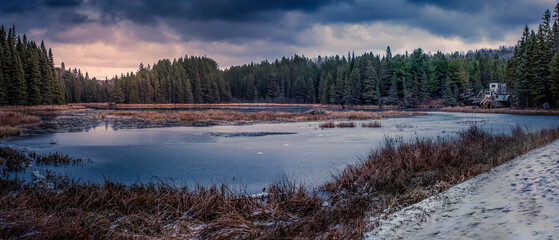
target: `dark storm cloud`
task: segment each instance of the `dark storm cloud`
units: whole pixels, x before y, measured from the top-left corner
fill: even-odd
[[[140,23],[148,23],[156,19],[182,19],[186,21],[209,21],[213,20],[234,21],[274,20],[267,17],[269,13],[282,12],[296,10],[305,12],[312,11],[320,7],[329,3],[331,1],[307,0],[300,1],[294,0],[279,1],[275,0],[241,0],[237,1],[225,0],[200,0],[184,1],[176,0],[162,1],[144,0],[138,1],[134,0],[110,1],[96,1],[91,3],[92,7],[96,7],[107,18],[118,20],[125,19]]]
[[[196,40],[237,42],[256,39],[289,44],[298,44],[295,36],[315,24],[326,24],[349,23],[353,24],[381,22],[414,27],[426,30],[438,36],[451,37],[457,36],[470,41],[480,41],[483,37],[497,40],[503,38],[504,33],[525,24],[538,23],[545,9],[554,7],[554,1],[506,0],[377,0],[347,0],[343,1],[297,0],[280,1],[276,0],[138,0],[3,0],[0,4],[0,22],[6,25],[16,24],[21,32],[33,28],[46,29],[47,38],[63,40],[63,29],[70,29],[92,23],[107,26],[119,24],[124,21],[141,26],[156,28],[164,26],[176,33],[184,40]],[[149,36],[145,28],[138,30],[137,36],[165,42],[165,36]],[[84,35],[82,41],[90,41],[91,37]],[[75,36],[72,41],[80,41],[80,36]]]
[[[477,12],[488,7],[496,2],[499,2],[499,0],[495,1],[481,0],[409,0],[409,2],[419,5],[427,5],[436,6],[443,9],[464,12],[470,12],[468,13]]]
[[[76,7],[81,5],[83,1],[81,0],[46,0],[44,4],[48,7],[56,8],[61,7]]]

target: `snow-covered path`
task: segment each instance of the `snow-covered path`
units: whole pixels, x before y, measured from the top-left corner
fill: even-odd
[[[392,215],[373,231],[367,234],[366,239],[559,239],[559,139],[544,147],[530,152],[492,170],[455,186],[440,194],[408,207]]]

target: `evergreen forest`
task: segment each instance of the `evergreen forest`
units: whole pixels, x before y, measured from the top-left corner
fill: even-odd
[[[90,102],[139,103],[209,103],[242,102],[313,103],[351,105],[396,105],[402,107],[419,107],[429,105],[431,100],[437,100],[449,106],[468,103],[469,99],[494,82],[507,84],[508,90],[515,94],[518,106],[528,108],[539,107],[548,102],[552,107],[559,108],[559,3],[552,12],[546,10],[537,29],[532,30],[526,26],[521,38],[515,46],[493,50],[485,49],[467,52],[441,53],[428,53],[420,48],[401,54],[393,55],[389,46],[382,55],[369,52],[356,57],[353,52],[343,56],[333,56],[310,58],[303,56],[284,57],[271,62],[252,63],[221,70],[217,62],[207,57],[186,56],[172,61],[168,59],[160,60],[152,66],[140,64],[138,70],[103,80],[92,78],[75,68],[66,69],[63,62],[59,68],[55,68],[52,51],[46,48],[44,43],[38,44],[16,34],[15,26],[6,31],[3,25],[0,31],[0,105],[30,105]]]

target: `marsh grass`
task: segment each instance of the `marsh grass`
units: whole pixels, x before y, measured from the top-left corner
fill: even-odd
[[[19,127],[5,126],[0,126],[0,137],[11,136],[20,136],[21,134],[21,130]]]
[[[3,172],[12,171],[25,171],[27,166],[32,162],[34,162],[39,165],[53,165],[57,166],[64,165],[76,165],[83,164],[91,162],[91,159],[72,158],[67,155],[56,152],[51,154],[38,154],[32,151],[28,152],[19,151],[8,147],[0,147],[0,165]]]
[[[341,123],[337,123],[336,126],[338,128],[352,128],[356,127],[356,124],[353,122],[339,122]]]
[[[66,110],[79,109],[83,109],[86,107],[80,104],[68,104],[66,105],[44,105],[22,106],[2,106],[0,107],[0,111],[22,112],[32,112],[57,111]]]
[[[25,154],[19,151],[12,149],[8,147],[0,147],[0,166],[2,166],[3,173],[5,171],[24,171],[26,166],[30,165],[29,164],[32,160],[28,158]]]
[[[78,106],[102,109],[118,109],[122,110],[143,109],[206,109],[210,108],[215,109],[228,109],[232,108],[247,109],[266,109],[273,108],[296,107],[304,107],[326,109],[360,109],[375,110],[379,109],[378,106],[370,105],[343,105],[327,104],[296,104],[274,103],[232,103],[210,104],[125,104],[103,103],[74,103],[73,106]],[[399,108],[396,106],[385,105],[384,109],[394,109]]]
[[[35,152],[31,152],[30,151],[29,156],[34,159],[37,164],[50,165],[60,166],[61,165],[78,165],[84,163],[88,163],[92,161],[89,159],[73,158],[66,154],[64,154],[57,152],[50,154],[38,154]]]
[[[327,122],[326,123],[322,123],[318,126],[322,129],[327,128],[335,128],[336,126],[337,125],[333,122]]]
[[[350,165],[335,175],[334,180],[321,186],[322,194],[284,178],[268,186],[266,193],[257,197],[231,190],[225,185],[188,189],[160,183],[125,185],[108,181],[100,185],[75,182],[66,178],[49,176],[55,183],[53,188],[47,188],[4,177],[0,178],[0,238],[19,238],[23,236],[36,239],[97,238],[121,239],[126,238],[184,238],[217,239],[350,239],[361,238],[370,225],[364,220],[369,216],[382,217],[391,212],[443,191],[451,186],[559,138],[559,128],[530,132],[517,128],[510,134],[489,134],[474,126],[452,139],[416,139],[412,141],[404,141],[400,139],[387,139],[384,144],[359,163]]]
[[[13,127],[18,126],[22,124],[36,123],[40,121],[40,118],[38,116],[30,115],[21,112],[1,111],[0,112],[0,126],[9,126]]]
[[[353,128],[356,126],[354,122],[343,122],[337,123],[331,122],[327,122],[319,125],[319,126],[321,129],[328,128]]]
[[[461,133],[459,137],[450,140],[438,139],[419,139],[409,142],[405,142],[400,139],[387,139],[382,147],[372,152],[366,160],[360,163],[350,165],[336,176],[334,181],[323,186],[324,190],[334,193],[342,192],[352,195],[364,194],[378,198],[376,202],[381,209],[401,208],[433,195],[467,179],[508,161],[531,150],[545,145],[559,137],[559,129],[550,129],[531,132],[527,132],[519,127],[515,128],[510,135],[504,134],[493,135],[485,132],[474,126]]]
[[[555,116],[559,115],[559,111],[557,110],[530,109],[519,109],[507,108],[487,109],[483,109],[475,107],[446,107],[441,109],[441,111],[450,112],[455,112],[478,113],[492,113],[511,114],[534,115],[555,115]]]
[[[95,114],[96,117],[105,118],[106,116],[137,117],[143,119],[156,121],[167,120],[181,121],[190,123],[198,121],[210,120],[223,121],[251,121],[262,122],[277,121],[281,122],[300,121],[314,121],[337,120],[358,120],[379,119],[397,117],[409,117],[419,115],[424,115],[427,113],[421,112],[397,111],[371,112],[365,111],[312,111],[301,113],[279,112],[268,111],[248,112],[213,110],[205,110],[201,111],[175,111],[167,112],[145,111],[108,111]]]
[[[378,121],[372,121],[374,122],[363,123],[361,126],[365,128],[380,128],[382,126],[380,122]]]

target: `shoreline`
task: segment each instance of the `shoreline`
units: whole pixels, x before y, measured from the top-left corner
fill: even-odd
[[[439,110],[446,112],[452,112],[475,113],[487,113],[508,114],[531,115],[544,115],[559,116],[559,110],[554,110],[532,109],[521,109],[507,108],[487,109],[483,109],[471,107],[446,107]]]
[[[527,239],[535,236],[546,237],[557,236],[557,229],[541,229],[542,224],[552,226],[557,219],[556,215],[546,216],[545,213],[554,213],[558,209],[549,209],[554,203],[554,198],[559,192],[553,190],[553,177],[549,175],[545,176],[533,170],[544,166],[546,173],[553,173],[557,167],[557,151],[559,144],[559,139],[533,150],[512,160],[493,168],[489,171],[478,175],[454,186],[445,191],[402,209],[386,218],[379,221],[377,226],[370,232],[366,234],[366,239],[411,239],[415,238],[446,239],[455,237],[471,239],[476,238],[484,239],[497,237]],[[522,203],[531,201],[532,196],[538,196],[536,206],[531,209],[523,209]],[[481,223],[481,229],[477,227],[468,227],[472,224],[477,225]],[[547,189],[552,191],[539,192],[541,189]],[[497,194],[493,198],[487,194]],[[504,226],[498,222],[505,222]],[[522,219],[528,220],[523,223]],[[550,197],[540,197],[546,195]]]

